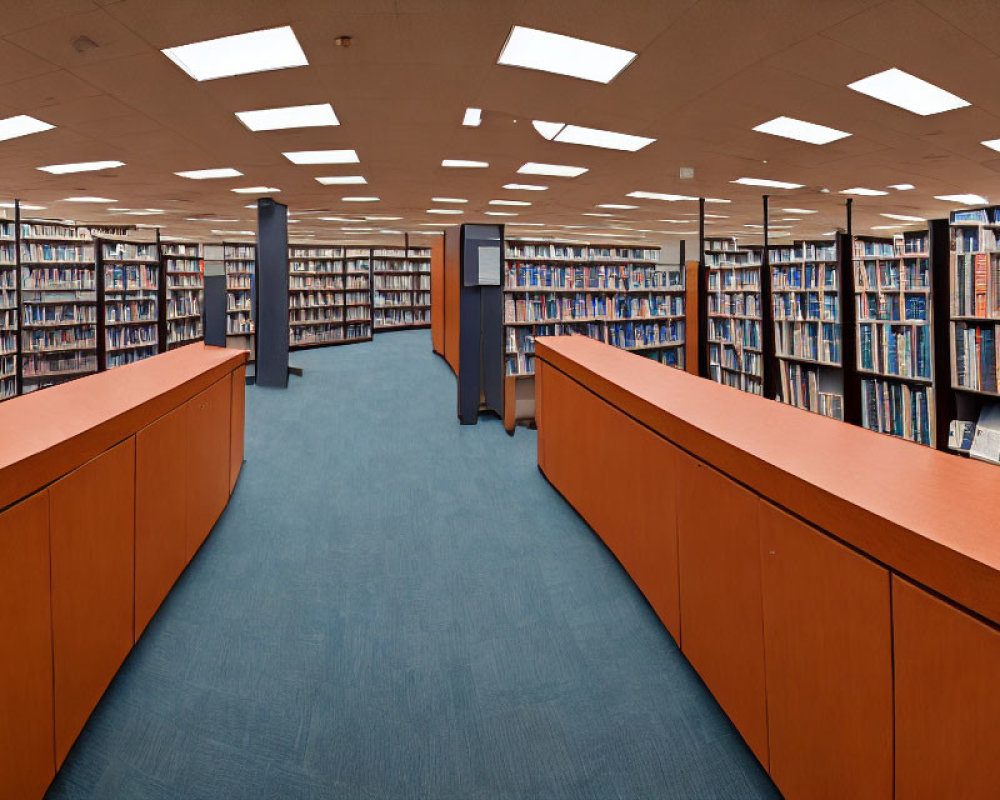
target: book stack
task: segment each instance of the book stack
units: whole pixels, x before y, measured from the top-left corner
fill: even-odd
[[[255,244],[239,243],[223,243],[227,290],[226,327],[227,337],[237,337],[241,339],[252,339],[255,331],[253,312],[253,297],[256,257],[256,248]]]
[[[290,347],[306,347],[334,344],[370,338],[370,250],[327,244],[290,244],[289,249],[289,341]]]
[[[385,330],[426,327],[430,324],[430,248],[378,248],[373,251],[372,258],[374,285],[374,326],[376,330]]]
[[[202,340],[204,335],[202,309],[204,284],[201,245],[196,242],[161,241],[164,271],[167,284],[167,350]]]
[[[768,252],[775,334],[775,350],[779,376],[778,401],[843,420],[843,380],[841,356],[842,333],[839,295],[840,285],[837,246],[835,240],[795,241],[788,245],[770,247]]]
[[[16,395],[18,391],[17,373],[18,355],[19,315],[16,258],[16,247],[14,223],[3,218],[0,222],[0,401]]]
[[[857,319],[857,368],[862,377],[862,424],[870,429],[902,437],[930,446],[934,445],[935,433],[930,420],[934,417],[931,300],[928,234],[925,230],[898,234],[891,239],[856,235],[853,241],[853,265],[855,281],[855,307]]]
[[[504,287],[504,316],[507,376],[521,377],[534,375],[534,340],[536,336],[574,334],[585,335],[672,366],[683,368],[685,335],[684,276],[682,265],[659,264],[660,249],[617,244],[604,245],[508,239],[505,244]]]
[[[760,276],[762,248],[755,246],[740,246],[735,238],[709,238],[704,241],[703,259],[707,271],[708,309],[708,374],[711,379],[740,390],[759,395],[763,394],[763,356],[761,346]]]
[[[138,361],[155,355],[158,351],[158,305],[160,258],[157,244],[153,242],[141,242],[115,238],[111,239],[102,234],[97,240],[99,247],[99,298],[103,337],[104,368],[109,369]]]
[[[94,244],[89,230],[83,227],[55,222],[27,220],[22,222],[18,231],[21,272],[21,356],[22,394],[98,370],[97,309],[97,286]]]

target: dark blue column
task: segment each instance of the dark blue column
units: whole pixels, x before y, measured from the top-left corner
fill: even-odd
[[[268,198],[258,200],[256,314],[257,349],[256,354],[256,382],[258,386],[286,388],[288,383],[289,346],[288,299],[289,278],[288,268],[287,207]]]

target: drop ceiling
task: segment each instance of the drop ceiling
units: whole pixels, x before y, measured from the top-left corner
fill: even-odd
[[[731,200],[709,206],[708,235],[760,235],[743,226],[761,223],[763,190],[730,183],[743,175],[805,184],[801,190],[771,190],[772,220],[793,237],[816,237],[844,226],[844,188],[859,186],[890,191],[887,196],[854,198],[854,231],[894,223],[881,212],[940,219],[954,206],[933,196],[969,192],[1000,201],[1000,155],[979,142],[1000,137],[1000,97],[993,84],[1000,71],[999,4],[985,0],[627,0],[492,1],[468,0],[168,0],[8,0],[0,21],[0,117],[28,114],[56,126],[53,130],[0,142],[0,197],[46,207],[38,216],[159,225],[167,235],[213,239],[212,230],[252,230],[254,198],[230,190],[250,186],[276,187],[292,214],[291,236],[384,240],[381,230],[427,232],[458,222],[543,223],[508,229],[508,235],[555,235],[602,241],[594,233],[655,241],[696,240],[697,203],[627,198],[635,190]],[[160,52],[164,48],[288,24],[293,28],[310,65],[197,83]],[[555,32],[637,52],[638,57],[607,85],[495,63],[514,24]],[[971,106],[925,118],[850,90],[846,84],[895,66],[967,99]],[[234,112],[330,102],[341,124],[335,127],[250,132]],[[533,130],[533,118],[656,138],[654,143],[633,154],[547,140]],[[827,145],[807,144],[752,131],[754,127],[783,115],[852,133]],[[281,154],[287,150],[356,149],[361,164],[310,166],[293,164]],[[53,175],[36,170],[47,164],[121,159],[127,166],[99,172]],[[517,167],[529,161],[586,167],[578,178],[518,176]],[[174,172],[234,166],[244,177],[197,181],[176,177]],[[321,185],[315,177],[361,174],[365,186]],[[442,159],[486,160],[486,169],[446,169]],[[117,203],[86,205],[60,201],[75,194],[113,198]],[[483,108],[481,127],[462,126],[466,107]],[[109,208],[162,209],[162,214],[129,217]],[[506,183],[543,183],[547,191],[504,190]],[[435,207],[462,208],[462,215],[428,214]],[[467,198],[460,206],[432,202],[431,197]],[[489,205],[504,199],[529,201],[530,207]],[[379,202],[344,202],[346,196],[378,196]],[[598,209],[601,204],[638,205],[628,210]],[[912,192],[886,189],[901,182],[915,184]],[[782,212],[785,207],[816,210],[810,215]],[[353,37],[347,49],[333,43],[340,36]],[[680,168],[694,168],[694,178],[681,180]],[[352,222],[320,221],[320,216],[344,217]],[[363,220],[364,216],[402,217],[398,220]],[[517,216],[486,216],[497,209]]]

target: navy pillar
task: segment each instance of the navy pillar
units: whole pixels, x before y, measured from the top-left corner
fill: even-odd
[[[204,272],[203,312],[204,344],[222,347],[226,347],[226,298],[227,290],[225,269],[224,248],[223,244],[205,244],[203,250]]]
[[[286,388],[288,383],[289,353],[288,290],[289,286],[288,261],[287,206],[266,197],[258,200],[256,327],[257,338],[256,361],[256,383],[260,386]]]

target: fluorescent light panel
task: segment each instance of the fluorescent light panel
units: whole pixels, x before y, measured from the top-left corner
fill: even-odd
[[[797,208],[782,208],[783,211],[788,213],[805,214],[815,214],[819,212],[817,210],[813,210]]]
[[[920,217],[887,213],[881,213],[880,215],[887,218],[897,220],[909,222],[921,222],[925,220]]]
[[[915,187],[913,184],[903,183],[901,184],[890,185],[889,188],[894,189],[900,191],[906,191],[914,189]]]
[[[351,149],[340,149],[336,150],[292,151],[282,153],[292,163],[301,165],[324,164],[340,164],[359,163],[359,159],[355,150]]]
[[[587,168],[563,165],[559,165],[531,162],[527,162],[516,171],[521,174],[543,175],[561,177],[576,177],[587,172]]]
[[[653,199],[671,202],[680,201],[686,201],[697,200],[698,198],[690,196],[642,191],[632,191],[625,196],[642,199]]]
[[[61,164],[57,164],[39,167],[36,169],[52,174],[66,174],[82,172],[95,171],[120,167],[126,164],[121,161],[96,161],[94,162],[85,162]]]
[[[897,68],[892,68],[848,84],[848,88],[922,116],[932,115],[968,106],[969,102],[941,88]]]
[[[596,206],[600,208],[613,209],[627,210],[636,209],[640,207],[635,205],[621,204],[613,204],[609,203],[607,204],[599,204]]]
[[[242,177],[243,173],[233,168],[213,168],[211,169],[206,169],[175,172],[174,174],[180,177],[197,180],[226,178],[235,177]]]
[[[518,216],[518,214],[513,212],[484,211],[483,214],[493,216],[503,216],[507,217]]]
[[[95,196],[74,196],[72,197],[63,198],[62,202],[91,203],[116,203],[118,200]]]
[[[308,61],[291,27],[284,26],[198,42],[162,50],[165,55],[197,82],[253,73],[308,65]]]
[[[465,111],[462,122],[463,126],[472,127],[477,127],[481,124],[482,118],[482,113],[481,109],[468,107]]]
[[[0,120],[0,141],[12,139],[53,129],[55,126],[27,115],[17,115]]]
[[[364,176],[356,175],[354,176],[336,176],[316,177],[315,180],[323,185],[355,185],[366,184],[367,182]]]
[[[460,214],[465,213],[460,209],[428,209],[425,213],[434,214]]]
[[[515,25],[511,31],[498,59],[498,64],[537,70],[607,84],[635,59],[636,53],[622,49],[563,35]]]
[[[644,148],[657,140],[652,138],[568,124],[539,121],[535,120],[532,125],[544,138],[558,142],[597,147],[607,149],[634,152]]]
[[[533,203],[527,201],[513,200],[491,200],[487,203],[490,205],[519,206],[529,206]]]
[[[432,202],[453,203],[462,203],[460,204],[468,203],[468,200],[464,198],[436,197],[431,197]]]
[[[754,131],[813,144],[822,145],[851,136],[849,133],[825,126],[788,117],[780,116],[754,127]]]
[[[281,191],[279,188],[263,186],[255,186],[253,187],[244,187],[231,189],[233,193],[248,194],[276,193]]]
[[[862,187],[856,187],[839,191],[840,194],[863,196],[882,196],[890,194],[886,191],[873,189]]]
[[[348,196],[340,198],[344,202],[375,202],[380,200],[380,198],[376,196]]]
[[[976,205],[987,205],[989,201],[984,197],[974,194],[952,194],[950,195],[935,196],[935,199],[971,206]]]
[[[540,185],[530,184],[509,183],[504,185],[502,188],[508,190],[540,191],[546,190],[550,187]]]
[[[234,112],[238,119],[253,132],[312,127],[336,126],[340,123],[330,103],[302,105],[250,111]]]
[[[444,159],[441,163],[441,167],[452,168],[488,168],[489,166],[488,162],[472,160],[454,159]]]
[[[789,189],[794,189],[801,188],[805,185],[795,183],[766,179],[746,177],[741,177],[730,182],[736,184],[774,188]]]

